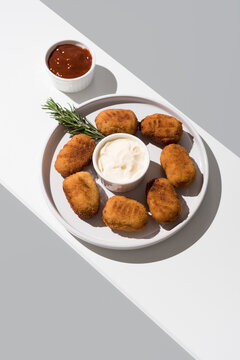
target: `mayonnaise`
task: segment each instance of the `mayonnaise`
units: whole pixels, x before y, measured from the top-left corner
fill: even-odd
[[[100,150],[97,162],[98,168],[107,179],[119,182],[124,182],[133,180],[138,178],[141,174],[144,166],[146,162],[146,152],[143,146],[137,141],[133,139],[125,138],[117,138],[117,139],[106,142]]]

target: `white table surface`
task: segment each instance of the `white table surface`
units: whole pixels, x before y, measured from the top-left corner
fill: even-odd
[[[240,270],[239,253],[240,249],[238,223],[240,192],[237,182],[240,176],[239,158],[227,149],[196,124],[195,127],[207,144],[210,166],[210,180],[206,198],[194,219],[178,234],[165,242],[153,247],[132,252],[118,252],[100,249],[79,242],[65,230],[48,209],[42,194],[40,182],[40,167],[41,155],[45,141],[56,126],[56,122],[41,110],[41,106],[50,96],[62,104],[72,103],[76,99],[75,105],[81,102],[81,97],[69,97],[53,88],[43,65],[43,56],[49,45],[58,40],[71,38],[89,42],[94,47],[97,59],[97,64],[111,71],[117,82],[117,94],[133,94],[151,97],[164,101],[160,96],[49,9],[36,0],[25,0],[20,2],[14,1],[6,3],[0,14],[2,33],[2,46],[8,56],[1,56],[1,92],[0,175],[1,183],[9,190],[56,233],[173,338],[196,358],[203,359],[236,359],[240,357],[240,350],[238,345],[240,316],[239,307],[240,300],[239,277]],[[81,95],[83,100],[99,95],[99,84],[95,83]],[[108,91],[108,84],[104,84],[104,90]]]

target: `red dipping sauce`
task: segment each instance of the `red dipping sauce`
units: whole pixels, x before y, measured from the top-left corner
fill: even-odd
[[[92,56],[88,49],[78,46],[70,44],[64,44],[56,47],[52,52],[49,57],[48,62],[48,66],[51,72],[52,72],[57,76],[63,78],[74,78],[82,76],[90,70],[92,63]]]

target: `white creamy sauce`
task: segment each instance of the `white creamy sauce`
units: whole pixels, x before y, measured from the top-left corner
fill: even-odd
[[[98,158],[97,163],[99,169],[105,177],[111,180],[122,182],[133,180],[139,177],[142,171],[146,161],[146,154],[145,150],[138,141],[126,138],[120,138],[106,142],[100,150]]]

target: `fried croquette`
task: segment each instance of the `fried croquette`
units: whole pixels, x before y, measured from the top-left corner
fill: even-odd
[[[98,212],[99,208],[100,201],[100,197],[98,188],[94,179],[90,173],[82,171],[71,175],[63,180],[63,189],[67,199],[70,205],[73,210],[79,217],[84,218],[90,218],[94,216]]]
[[[182,127],[182,123],[175,118],[171,116],[163,114],[155,113],[157,114],[150,115],[146,117],[141,121],[140,126],[141,133],[145,136],[158,143],[167,144],[173,143],[177,143],[180,139],[183,131]]]
[[[133,135],[136,133],[138,125],[138,121],[136,116],[133,111],[129,110],[119,109],[108,109],[104,110],[98,114],[95,120],[96,125],[98,129],[102,134],[106,136],[115,133],[128,133]]]
[[[92,155],[96,145],[95,141],[87,135],[83,134],[73,136],[64,146],[60,151],[57,157],[55,164],[55,169],[64,177],[68,176],[82,170],[86,166],[91,163]]]
[[[160,160],[162,166],[165,172],[168,179],[172,185],[178,188],[185,187],[192,183],[196,176],[196,171],[194,163],[187,152],[185,148],[177,144],[170,144],[163,149],[161,153]]]
[[[147,202],[151,213],[154,219],[158,222],[163,224],[167,224],[172,222],[176,220],[181,214],[182,208],[179,198],[174,188],[167,179],[163,178],[154,179],[147,184],[146,193],[147,191]]]
[[[112,196],[107,202],[103,210],[102,216],[104,223],[108,226],[113,229],[122,230],[130,232],[143,230],[147,224],[148,220],[148,214],[146,208],[140,203],[135,200],[128,198],[124,196]]]

